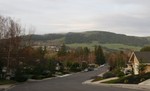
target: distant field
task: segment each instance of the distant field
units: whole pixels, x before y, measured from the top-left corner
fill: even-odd
[[[100,45],[109,49],[117,50],[130,49],[136,51],[138,51],[142,48],[140,47],[134,46],[130,46],[122,44],[100,44],[96,42],[92,42],[94,43],[83,43],[79,44],[81,43],[68,44],[66,45],[73,48],[82,47],[87,47],[93,50],[95,45]]]
[[[101,44],[101,45],[110,49],[120,50],[123,49],[130,49],[136,51],[138,51],[142,48],[140,47],[134,46],[130,46],[122,44]]]

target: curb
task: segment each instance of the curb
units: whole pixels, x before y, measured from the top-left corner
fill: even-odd
[[[72,75],[73,74],[64,74],[66,75],[62,75],[54,77],[47,78],[39,80],[32,79],[28,79],[27,83],[28,82],[37,82],[44,81],[56,78],[60,78],[65,77]]]
[[[15,86],[15,84],[12,84],[8,85],[1,85],[0,90],[1,91],[6,91],[11,88]],[[2,88],[2,86],[3,86],[3,87]]]
[[[142,90],[146,90],[150,91],[150,87],[146,85],[130,84],[109,84],[97,82],[91,82],[93,79],[89,80],[88,80],[84,82],[81,83],[83,84],[90,85],[101,86],[114,87],[126,88],[131,89]]]
[[[5,91],[5,89],[3,88],[1,88],[0,91]]]
[[[37,82],[49,80],[55,78],[59,78],[66,77],[71,75],[73,74],[64,74],[66,75],[59,76],[48,78],[47,78],[40,80],[29,79],[25,82],[22,83],[33,82]],[[0,85],[0,91],[6,91],[14,87],[18,84],[20,83],[15,83],[17,84],[4,85]]]

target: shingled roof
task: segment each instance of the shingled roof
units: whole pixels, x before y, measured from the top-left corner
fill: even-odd
[[[150,52],[135,52],[134,51],[135,55],[139,61],[139,62],[146,63],[150,63]]]

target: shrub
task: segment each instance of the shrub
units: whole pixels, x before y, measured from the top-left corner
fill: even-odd
[[[124,73],[120,71],[120,72],[117,73],[118,78],[119,77],[123,77],[125,74]]]
[[[15,77],[15,81],[20,82],[24,82],[28,80],[28,76],[26,75],[22,75]]]
[[[82,62],[81,66],[82,70],[86,69],[88,66],[89,65],[85,62]]]
[[[14,80],[18,82],[23,82],[28,80],[28,75],[26,74],[25,73],[23,69],[22,68],[18,68],[15,73]]]
[[[46,70],[42,72],[42,75],[46,77],[51,77],[52,75],[52,73],[48,70]]]
[[[123,77],[125,75],[121,70],[120,68],[117,68],[112,71],[115,75],[116,74],[117,77]]]
[[[128,83],[129,82],[126,78],[126,80],[124,80],[124,83]]]
[[[72,72],[77,72],[81,71],[80,64],[76,62],[74,63],[73,63],[70,69]]]
[[[42,79],[46,77],[42,75],[35,75],[31,77],[33,78],[31,79]]]
[[[148,79],[150,79],[150,73],[145,73],[147,74],[137,75],[133,75],[120,78],[116,80],[105,82],[108,83],[120,83],[133,84],[137,84]]]
[[[70,72],[66,70],[61,73],[63,74],[69,74]]]
[[[109,78],[117,76],[112,72],[107,72],[103,74],[103,78]]]

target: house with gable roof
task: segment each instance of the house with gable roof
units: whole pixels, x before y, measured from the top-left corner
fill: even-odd
[[[141,64],[145,65],[145,70],[144,71],[145,73],[150,72],[150,52],[133,52],[130,57],[129,62],[130,66],[131,66],[133,71],[135,75],[139,74],[139,65]]]

